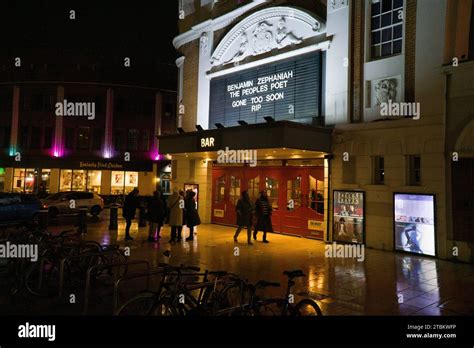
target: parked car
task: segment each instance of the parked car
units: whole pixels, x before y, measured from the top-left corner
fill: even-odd
[[[0,224],[7,224],[28,221],[35,221],[38,216],[38,212],[42,207],[41,201],[32,195],[13,193],[0,193]]]
[[[98,216],[104,208],[104,201],[98,194],[90,192],[69,191],[67,192],[62,192],[51,195],[42,200],[43,208],[48,209],[50,217],[54,218],[58,215],[63,214],[69,214],[76,213],[81,208],[86,208],[89,213],[94,216]]]

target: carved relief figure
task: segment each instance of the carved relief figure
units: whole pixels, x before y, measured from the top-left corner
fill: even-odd
[[[280,48],[281,48],[288,45],[301,43],[302,40],[294,35],[292,31],[289,31],[287,27],[286,26],[286,21],[284,17],[281,17],[278,22],[278,24],[276,32],[276,41],[279,47]]]
[[[258,24],[253,33],[253,42],[252,40],[253,45],[254,55],[264,53],[269,51],[273,48],[271,46],[273,38],[273,34],[271,30],[272,25],[266,22],[262,22]]]
[[[375,90],[376,106],[380,106],[383,103],[388,103],[389,100],[395,101],[396,97],[397,89],[396,91],[397,83],[397,79],[383,79],[378,82],[375,86]]]
[[[202,52],[206,52],[208,44],[208,37],[206,32],[203,32],[200,38],[200,47]]]
[[[235,61],[239,61],[244,58],[248,47],[249,43],[246,33],[243,33],[241,39],[241,43],[239,48],[237,52],[229,60],[224,63],[226,64]]]

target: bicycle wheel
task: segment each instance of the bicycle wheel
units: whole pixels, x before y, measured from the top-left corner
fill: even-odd
[[[156,303],[157,294],[150,292],[146,292],[138,295],[132,298],[123,304],[115,313],[115,315],[122,316],[146,316],[151,315],[155,307]]]
[[[170,296],[164,295],[166,296],[161,296],[158,300],[158,301],[152,309],[152,315],[159,316],[184,316],[184,312],[182,308],[180,308],[174,304],[173,297],[174,296]]]
[[[52,262],[46,259],[47,260],[42,260],[30,265],[26,270],[24,278],[24,284],[27,290],[33,295],[41,297],[50,297],[58,294],[59,288],[58,289],[59,278],[59,272],[57,266]]]
[[[290,311],[290,315],[295,316],[321,316],[323,315],[321,310],[317,303],[313,300],[309,299],[304,299],[296,304]]]

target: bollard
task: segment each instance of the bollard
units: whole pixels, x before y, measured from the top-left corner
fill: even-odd
[[[110,213],[109,230],[118,230],[118,209],[119,205],[115,203],[114,203],[110,205]]]
[[[43,209],[38,211],[38,221],[39,229],[42,231],[46,231],[49,224],[49,212],[47,209]]]
[[[78,233],[84,234],[87,233],[87,225],[86,221],[87,217],[87,208],[79,208],[78,221],[77,228],[78,226]]]
[[[144,205],[142,203],[139,207],[139,227],[145,227],[147,226],[146,213],[146,209]]]

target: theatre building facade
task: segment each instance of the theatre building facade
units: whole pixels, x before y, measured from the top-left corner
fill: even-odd
[[[445,43],[445,34],[460,13],[470,13],[473,1],[465,1],[462,11],[448,1],[413,0],[319,1],[190,1],[180,2],[180,35],[175,38],[174,45],[182,55],[176,62],[179,69],[177,134],[159,137],[160,151],[172,159],[172,186],[197,191],[199,212],[204,222],[233,225],[236,218],[235,205],[242,191],[247,190],[253,201],[263,189],[267,193],[273,209],[272,221],[275,232],[332,242],[355,243],[378,249],[419,254],[434,257],[471,261],[470,241],[455,240],[450,222],[451,186],[445,173],[449,170],[445,120],[447,74],[442,69],[453,57]],[[459,57],[460,64],[469,59],[467,52]],[[455,246],[461,251],[453,256]]]

